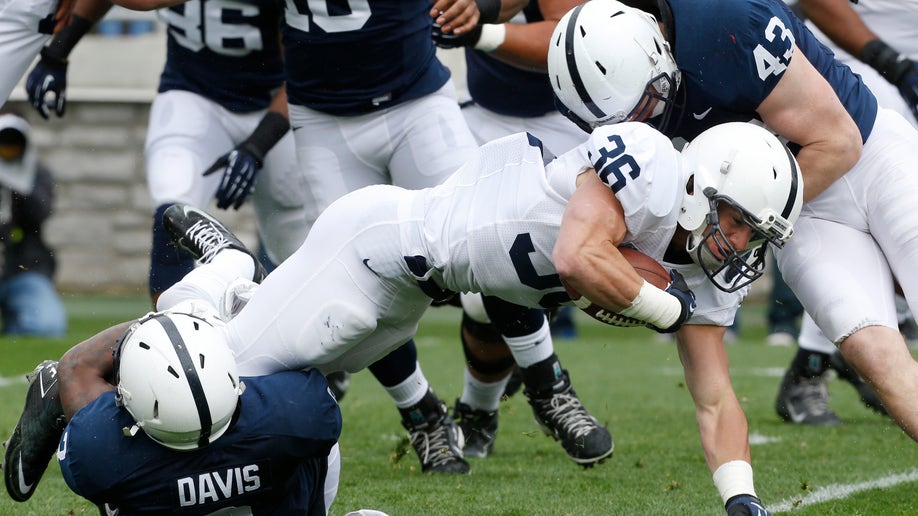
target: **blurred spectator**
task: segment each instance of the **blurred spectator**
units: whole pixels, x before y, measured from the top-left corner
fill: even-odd
[[[66,330],[66,313],[52,280],[56,264],[54,254],[42,239],[42,226],[51,214],[54,192],[54,184],[49,170],[39,163],[29,137],[30,127],[26,120],[10,110],[0,111],[0,242],[3,246],[2,267],[0,274],[0,310],[3,334],[19,335],[62,336]]]

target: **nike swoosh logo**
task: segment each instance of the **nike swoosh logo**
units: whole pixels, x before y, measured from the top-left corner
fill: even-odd
[[[63,435],[62,439],[57,451],[56,455],[58,460],[61,461],[65,460],[66,457],[68,433],[66,431]]]
[[[710,107],[708,109],[700,113],[693,113],[693,117],[697,120],[701,120],[707,116],[711,111],[714,108]]]
[[[18,479],[19,489],[20,493],[25,494],[29,493],[34,485],[35,484],[29,484],[25,482],[24,475],[22,467],[22,455],[20,451],[19,458],[17,463],[18,473]]]
[[[371,272],[378,277],[379,277],[379,274],[369,266],[368,261],[369,263],[369,259],[363,259],[362,262],[365,267]]]

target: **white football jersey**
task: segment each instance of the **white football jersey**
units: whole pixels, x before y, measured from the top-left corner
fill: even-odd
[[[521,305],[551,307],[567,299],[551,258],[565,208],[576,187],[576,176],[592,166],[616,194],[624,208],[628,230],[626,241],[645,253],[660,259],[674,232],[681,200],[682,175],[680,156],[668,139],[645,124],[625,123],[596,129],[586,142],[545,165],[539,141],[526,133],[519,133],[489,143],[444,184],[420,193],[413,203],[412,214],[425,220],[424,231],[403,231],[406,254],[427,256],[436,281],[449,290],[465,292],[483,292]]]

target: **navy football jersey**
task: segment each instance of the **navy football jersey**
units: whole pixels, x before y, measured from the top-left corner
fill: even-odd
[[[436,57],[436,50],[431,36],[432,22],[429,12],[432,4],[429,0],[350,0],[344,3],[325,0],[287,0],[283,33],[289,102],[335,115],[359,115],[424,96],[437,90],[449,80],[449,71]]]
[[[267,108],[275,92],[283,82],[283,68],[279,37],[282,5],[279,0],[191,0],[159,11],[158,15],[167,25],[167,56],[158,91],[183,90],[192,92],[214,101],[232,112],[249,112]]]
[[[251,507],[254,514],[325,514],[324,489],[328,453],[340,435],[341,417],[338,405],[328,391],[326,379],[317,371],[283,372],[261,377],[242,378],[246,386],[237,419],[223,435],[206,447],[195,451],[175,451],[154,442],[141,431],[133,437],[126,437],[121,429],[134,425],[133,418],[122,408],[116,407],[114,391],[107,392],[77,412],[67,426],[60,442],[57,456],[64,479],[73,491],[97,504],[107,503],[125,514],[204,514],[228,507]]]
[[[467,87],[472,98],[476,103],[493,112],[508,116],[525,117],[536,117],[555,111],[554,97],[547,73],[524,70],[505,63],[484,52],[467,47],[465,51],[467,68]],[[531,2],[510,22],[516,22],[518,17],[523,16],[527,23],[542,21],[543,17],[537,2]]]
[[[728,121],[746,121],[758,117],[755,110],[774,88],[786,69],[794,42],[833,88],[860,130],[863,141],[868,137],[877,114],[877,101],[860,78],[834,58],[834,54],[821,44],[781,0],[667,0],[672,12],[674,26],[666,38],[672,42],[675,60],[682,74],[684,108],[673,115],[673,122],[663,129],[671,137],[681,136],[689,141],[706,128]]]

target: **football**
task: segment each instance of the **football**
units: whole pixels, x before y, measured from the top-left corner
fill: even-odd
[[[643,279],[649,283],[661,289],[668,288],[670,281],[670,275],[662,265],[651,257],[630,247],[618,247],[621,253]],[[598,321],[612,326],[627,327],[645,326],[645,322],[609,311],[591,302],[590,306],[580,309]]]

